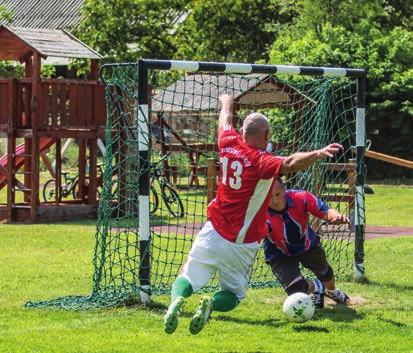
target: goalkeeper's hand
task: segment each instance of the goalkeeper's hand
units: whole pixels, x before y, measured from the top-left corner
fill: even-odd
[[[340,224],[348,224],[349,222],[349,218],[343,215],[339,214],[334,216],[329,220],[330,225],[331,224],[337,225]]]

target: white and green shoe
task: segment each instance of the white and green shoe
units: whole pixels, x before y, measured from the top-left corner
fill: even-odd
[[[201,300],[199,306],[191,320],[190,325],[190,330],[191,334],[197,334],[202,330],[206,323],[209,319],[211,315],[213,305],[212,298],[208,297],[209,296],[205,296],[201,298]]]
[[[167,311],[164,317],[164,329],[165,333],[170,334],[172,334],[176,329],[178,325],[178,322],[179,316],[183,308],[185,302],[185,298],[181,296],[178,296],[169,306]]]

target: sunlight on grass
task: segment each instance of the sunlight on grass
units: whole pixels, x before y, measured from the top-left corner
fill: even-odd
[[[189,299],[174,337],[163,334],[162,326],[163,313],[169,300],[168,296],[153,296],[154,303],[151,309],[138,307],[83,311],[72,311],[37,309],[26,309],[22,306],[28,300],[38,300],[54,298],[64,295],[87,295],[92,291],[92,261],[94,242],[94,222],[74,222],[54,225],[3,225],[0,231],[0,352],[171,352],[283,352],[386,352],[390,346],[392,352],[410,352],[413,348],[411,340],[413,325],[411,293],[413,280],[413,237],[371,240],[366,242],[366,266],[369,283],[338,282],[338,285],[356,299],[356,305],[348,307],[336,307],[330,304],[324,309],[317,312],[313,320],[303,324],[288,323],[282,313],[281,306],[285,296],[280,288],[249,290],[248,297],[234,311],[226,313],[215,313],[203,332],[197,336],[191,336],[188,330],[189,320],[198,303],[199,294]],[[384,270],[382,263],[385,255],[393,260],[387,262]]]
[[[370,225],[403,226],[413,226],[413,187],[388,187],[376,185],[371,185],[375,193],[372,195],[366,195],[366,210],[367,224]]]

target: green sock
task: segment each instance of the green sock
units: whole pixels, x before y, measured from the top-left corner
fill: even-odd
[[[216,292],[213,296],[213,310],[216,311],[225,312],[233,310],[239,303],[239,301],[235,294],[229,291],[227,291],[223,290],[223,291]]]
[[[190,296],[193,292],[193,289],[191,285],[187,279],[183,277],[179,276],[180,277],[177,277],[173,284],[171,292],[171,301],[174,301],[176,297],[181,296],[186,298]]]

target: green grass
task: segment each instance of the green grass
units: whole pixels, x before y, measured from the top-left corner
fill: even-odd
[[[366,210],[367,224],[370,225],[407,226],[413,226],[413,201],[413,187],[395,187],[379,185],[371,185],[375,193],[372,195],[366,195]]]
[[[220,314],[216,313],[204,331],[198,336],[190,336],[188,329],[190,314],[195,308],[199,297],[195,296],[189,300],[177,332],[172,336],[164,335],[162,328],[162,317],[168,301],[166,296],[154,296],[155,304],[150,308],[137,307],[73,312],[47,309],[26,309],[22,306],[27,301],[50,299],[67,295],[87,295],[91,292],[93,270],[92,262],[95,228],[94,221],[49,225],[3,225],[0,229],[0,352],[259,352],[413,352],[413,318],[411,314],[413,310],[413,237],[370,240],[366,242],[366,266],[369,284],[343,282],[338,285],[357,300],[359,304],[349,307],[329,307],[318,312],[312,321],[302,324],[293,324],[286,321],[281,311],[284,295],[280,289],[249,290],[247,299],[233,312]],[[375,195],[366,195],[367,223],[373,225],[413,226],[411,217],[413,188],[393,188],[373,185]],[[193,191],[180,191],[186,200],[185,207],[190,215],[185,221],[198,221],[201,217],[204,205],[200,209]],[[160,218],[167,218],[167,214],[159,213]]]
[[[92,271],[91,260],[94,243],[94,226],[92,222],[55,225],[2,225],[0,232],[0,352],[258,352],[413,352],[413,316],[412,287],[413,279],[413,237],[371,240],[366,243],[366,266],[370,284],[362,284],[349,282],[339,283],[340,287],[359,300],[359,304],[351,307],[329,307],[317,313],[313,320],[304,324],[293,324],[286,321],[281,311],[284,295],[280,289],[249,290],[247,299],[235,310],[229,313],[216,314],[202,333],[197,336],[191,336],[188,330],[190,313],[196,308],[198,295],[189,300],[177,331],[173,336],[168,336],[162,332],[162,318],[168,300],[166,296],[154,297],[155,305],[148,309],[137,307],[73,312],[56,310],[26,309],[22,306],[27,300],[49,299],[64,295],[90,293]],[[385,258],[392,258],[383,266]]]

